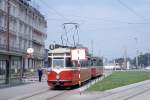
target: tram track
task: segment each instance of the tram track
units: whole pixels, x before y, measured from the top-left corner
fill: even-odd
[[[64,91],[58,94],[51,97],[49,97],[45,100],[51,100],[57,97],[62,95],[71,91],[72,90],[67,90],[69,91]]]
[[[100,77],[98,78],[97,78],[86,84],[85,84],[82,86],[78,88],[76,88],[72,90],[63,91],[63,92],[51,97],[50,97],[45,100],[51,100],[55,98],[63,95],[67,93],[72,93],[76,92],[77,93],[78,92],[81,96],[82,92],[83,91],[89,87],[89,85],[91,85],[97,82],[98,81],[102,80],[104,77]],[[106,75],[109,76],[111,74]]]
[[[135,94],[124,99],[125,100],[129,100],[135,97],[143,94],[149,91],[150,91],[150,88],[149,88],[145,90]]]
[[[103,79],[104,77],[105,76],[101,77],[100,77],[93,80],[88,83],[83,85],[84,86],[78,87],[76,87],[70,90],[68,90],[62,89],[64,90],[61,89],[57,91],[57,88],[56,90],[51,88],[49,89],[45,89],[35,93],[31,94],[23,95],[17,98],[11,99],[12,100],[35,100],[33,99],[37,97],[44,96],[46,93],[47,96],[43,99],[41,100],[51,100],[58,97],[71,92],[72,94],[72,92],[76,92],[77,93],[78,92],[79,93],[83,91],[87,88],[89,87],[89,85],[95,84],[93,83]]]
[[[43,94],[47,92],[49,92],[49,88],[48,90],[38,92],[31,95],[26,96],[18,99],[16,100],[24,100],[35,96]]]
[[[108,94],[105,95],[100,98],[99,97],[94,100],[103,100],[105,98],[110,97],[114,95],[116,95],[120,93],[124,93],[128,91],[132,91],[134,89],[141,88],[146,85],[150,84],[150,82],[148,82],[146,83],[132,87],[125,89],[115,92],[111,93],[110,91],[107,91]],[[149,91],[150,91],[150,88],[146,88],[148,89],[145,89],[139,92],[131,94],[131,96],[128,95],[130,94],[123,95],[125,94],[118,96],[120,97],[114,97],[116,98],[110,100],[114,100],[121,100],[119,99],[124,100],[129,100],[137,96],[145,93]]]
[[[62,91],[60,90],[60,91],[57,91],[57,92],[59,92],[59,93],[56,93],[56,94],[54,92],[56,92],[56,90],[50,89],[44,91],[42,91],[35,93],[31,95],[26,96],[18,99],[15,99],[15,100],[28,100],[40,95],[44,95],[45,93],[50,93],[52,96],[48,97],[45,99],[44,100],[51,100],[57,97],[62,96],[62,95],[70,92],[73,93],[73,92],[79,92],[79,93],[82,92],[84,89],[81,89],[87,87],[87,85],[92,83],[88,83],[83,85],[83,86],[79,87],[78,88],[76,87],[70,90],[64,90],[64,91]],[[54,96],[53,94],[55,94]],[[82,90],[82,91],[79,90]],[[93,80],[94,81],[94,80]],[[13,99],[14,100],[14,99]]]
[[[55,98],[63,95],[64,94],[71,92],[77,92],[77,89],[80,89],[78,88],[73,90],[65,90],[60,92],[61,91],[54,91],[56,90],[52,91],[54,90],[50,91],[52,90],[47,90],[36,93],[29,96],[26,96],[22,98],[18,99],[12,99],[15,100],[32,100],[32,98],[33,98],[40,95],[45,95],[45,93],[51,93],[51,96],[50,96],[45,99],[42,100],[51,100]],[[53,93],[55,92],[59,92],[60,93]]]
[[[76,88],[78,89],[71,90],[59,91],[59,93],[51,93],[55,91],[56,90],[52,91],[48,90],[36,93],[32,95],[18,99],[16,100],[32,100],[32,98],[33,98],[40,95],[45,95],[45,93],[49,92],[50,94],[54,94],[48,97],[48,95],[46,99],[42,99],[45,100],[51,100],[60,98],[60,97],[69,93],[71,93],[76,92],[74,93],[80,92],[77,90],[81,88]],[[114,97],[116,98],[110,100],[130,100],[135,97],[143,94],[149,91],[150,91],[150,88],[146,88],[148,89],[145,89],[139,92],[134,93],[131,95],[125,94],[127,95],[121,95],[118,97]],[[123,92],[123,93],[129,90],[136,88],[141,87],[147,84],[149,83],[147,83],[145,84],[144,84],[134,87],[130,88],[120,91],[113,93],[103,96],[101,97],[103,98],[96,98],[96,100],[102,100],[106,97],[118,94],[118,93]]]

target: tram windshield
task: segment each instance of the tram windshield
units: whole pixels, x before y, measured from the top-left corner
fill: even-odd
[[[60,68],[58,67],[64,67],[64,59],[58,58],[54,58],[53,61],[53,65],[54,69],[56,67]]]

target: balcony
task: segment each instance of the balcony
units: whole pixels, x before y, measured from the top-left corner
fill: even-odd
[[[44,43],[40,41],[38,41],[34,39],[32,39],[32,42],[36,44],[36,45],[43,46],[44,46]]]
[[[14,47],[10,47],[9,50],[9,52],[14,53],[25,54],[26,52],[26,50],[24,49],[22,49]],[[8,52],[7,49],[8,51],[7,47],[8,46],[4,44],[0,44],[0,50],[2,50],[4,52]]]
[[[22,53],[26,53],[26,50],[24,49],[22,49],[14,47],[10,47],[10,51],[13,52]]]

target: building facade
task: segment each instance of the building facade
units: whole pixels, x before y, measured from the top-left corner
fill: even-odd
[[[27,2],[27,0],[0,0],[0,83],[4,83],[7,73],[7,63],[9,56],[10,58],[10,69],[9,67],[10,73],[9,71],[10,80],[14,78],[16,78],[16,76],[22,76],[22,74],[30,69],[34,69],[36,70],[39,66],[43,66],[44,62],[43,60],[44,58],[44,51],[45,45],[44,40],[45,40],[47,36],[46,31],[47,26],[47,22],[44,17],[37,9],[30,5],[30,2]],[[30,56],[27,55],[27,49],[29,48],[34,48],[34,53]],[[9,41],[8,38],[8,26],[9,25]],[[9,12],[8,14],[8,7],[10,7]],[[8,48],[8,43],[9,45],[9,51]],[[8,20],[9,20],[9,24],[8,24]]]
[[[49,50],[47,49],[45,49],[44,60],[44,67],[46,68],[51,67],[49,65],[48,58],[48,54]]]

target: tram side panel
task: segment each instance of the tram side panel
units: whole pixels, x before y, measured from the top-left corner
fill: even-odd
[[[91,76],[92,78],[96,77],[96,73],[97,71],[96,67],[93,67],[92,65],[91,70]]]
[[[80,75],[81,73],[81,82],[87,81],[87,80],[91,79],[91,69],[89,68],[81,68]]]
[[[64,82],[63,86],[72,86],[78,84],[78,78],[77,77],[79,72],[77,71],[79,70],[77,70],[71,69],[73,70],[63,71],[60,73],[60,78],[61,76],[60,80],[64,80]]]
[[[92,72],[91,77],[94,78],[98,76],[101,76],[103,73],[103,60],[101,58],[97,57],[93,57],[92,59],[91,57],[91,66],[92,64],[91,70],[91,74]]]
[[[103,75],[103,66],[98,66],[96,69],[96,76],[100,76]]]

